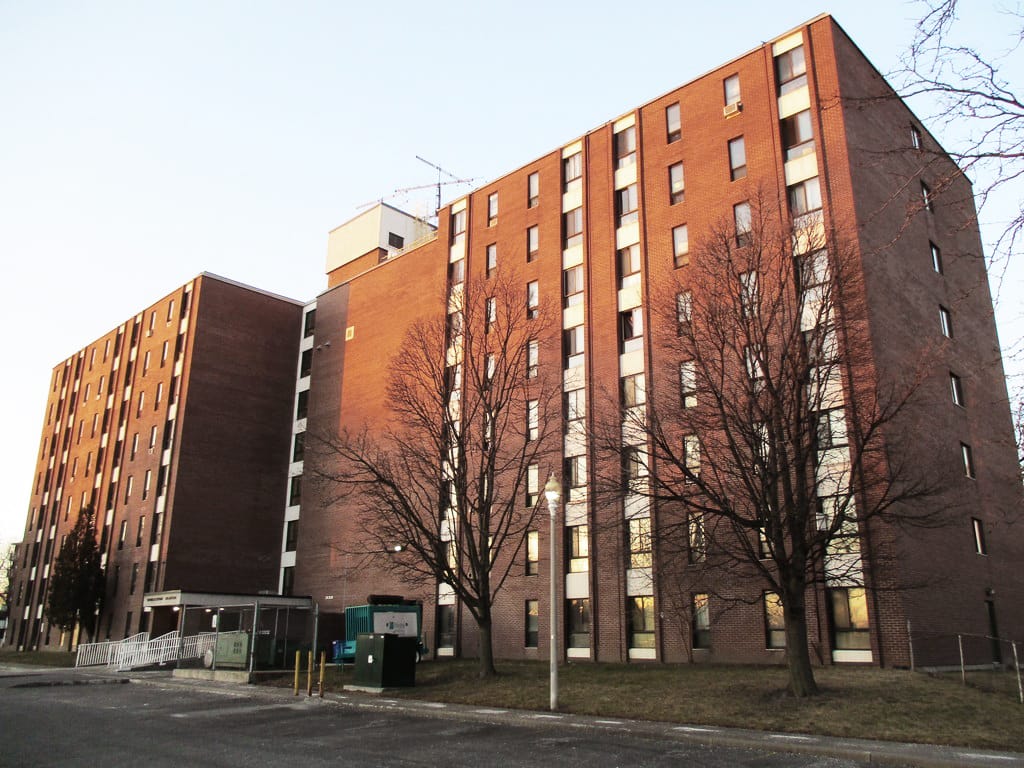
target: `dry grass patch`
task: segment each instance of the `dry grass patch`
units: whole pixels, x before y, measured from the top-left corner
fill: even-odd
[[[67,652],[27,651],[18,651],[9,650],[0,652],[0,663],[8,663],[37,666],[74,667],[76,654]]]

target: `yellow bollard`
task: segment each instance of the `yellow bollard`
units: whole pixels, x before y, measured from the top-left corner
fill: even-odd
[[[324,693],[324,686],[326,663],[325,665],[326,655],[325,651],[322,651],[320,657],[319,693],[319,697],[323,699]]]
[[[299,690],[299,677],[301,662],[301,651],[296,650],[295,655],[294,685],[294,695],[298,696]]]
[[[308,653],[307,685],[307,696],[312,696],[314,657],[314,653],[311,649]]]

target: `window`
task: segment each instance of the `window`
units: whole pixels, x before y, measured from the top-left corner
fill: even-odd
[[[576,153],[563,160],[563,178],[565,189],[569,187],[570,183],[582,177],[582,153]]]
[[[756,392],[760,391],[764,383],[764,372],[762,362],[762,351],[760,345],[751,345],[744,348],[744,353],[745,361],[748,377],[752,384],[752,390]]]
[[[940,326],[942,335],[948,338],[953,338],[951,311],[941,305],[939,308]]]
[[[463,316],[461,312],[455,311],[457,312],[450,312],[447,316],[447,331],[450,342],[461,335],[463,330]]]
[[[651,568],[652,562],[651,518],[647,517],[640,517],[628,520],[630,563],[629,568]]]
[[[932,193],[928,185],[921,181],[921,191],[922,203],[924,210],[931,212],[934,210],[933,205]]]
[[[629,620],[628,635],[628,643],[630,648],[638,648],[653,649],[655,645],[654,620],[654,596],[638,596],[629,598],[627,607]]]
[[[688,548],[688,559],[690,563],[699,563],[706,561],[707,551],[707,543],[705,523],[704,517],[702,513],[689,513],[687,521],[689,550]]]
[[[619,313],[620,339],[620,352],[624,354],[643,348],[643,311],[641,307],[628,310]]]
[[[304,453],[305,431],[294,434],[292,461],[297,462],[304,460]]]
[[[567,422],[580,421],[584,419],[586,414],[586,408],[585,389],[581,389],[571,390],[565,393],[564,398],[566,417]]]
[[[642,372],[621,378],[621,403],[624,408],[629,408],[644,404],[646,402],[645,381],[645,376]]]
[[[936,273],[943,274],[943,268],[941,252],[938,246],[931,242],[929,242],[932,264],[933,269]]]
[[[488,195],[488,226],[493,226],[497,223],[498,213],[498,193],[495,192]]]
[[[144,478],[142,493],[142,500],[146,500],[149,496],[151,486],[152,474],[152,470],[147,469],[145,473]]]
[[[539,626],[539,601],[534,599],[525,601],[525,620],[524,645],[528,648],[538,648]]]
[[[456,632],[455,611],[455,606],[451,604],[446,605],[439,605],[437,608],[437,644],[438,648],[454,648]]]
[[[782,142],[786,161],[790,161],[814,152],[815,146],[810,110],[804,110],[781,121]]]
[[[743,202],[734,206],[735,237],[737,246],[741,247],[747,245],[751,242],[751,233],[752,225],[751,210],[748,202]]]
[[[451,214],[451,231],[450,240],[451,244],[455,244],[464,240],[466,227],[466,211],[462,210]]]
[[[667,143],[672,143],[681,139],[681,121],[680,106],[678,102],[668,106],[665,111],[666,119],[666,135]]]
[[[144,408],[145,400],[145,392],[143,391],[139,393],[137,413],[137,418],[140,417]]]
[[[569,571],[574,573],[587,572],[589,568],[589,534],[587,525],[569,526],[566,538]]]
[[[631,126],[614,135],[615,168],[619,169],[635,163],[636,159],[636,133],[635,126]]]
[[[313,352],[311,348],[303,351],[300,357],[299,377],[303,378],[310,375],[312,366],[313,356]]]
[[[539,227],[535,225],[527,228],[527,262],[532,261],[537,258],[539,250]],[[577,209],[581,217],[582,213],[582,209]]]
[[[920,130],[913,124],[910,127],[910,131],[911,145],[913,149],[918,150],[922,149],[922,135]]]
[[[539,342],[532,340],[527,343],[527,378],[537,378],[539,370]]]
[[[981,520],[977,518],[971,518],[974,541],[975,554],[987,555],[987,548],[985,538],[984,526]]]
[[[819,177],[813,177],[797,184],[790,186],[787,191],[792,216],[797,217],[822,208],[822,201]]]
[[[486,246],[486,272],[488,277],[492,277],[497,265],[497,245],[492,243]]]
[[[284,551],[291,552],[296,550],[297,540],[297,534],[298,520],[291,520],[286,523]]]
[[[526,437],[527,441],[533,441],[539,438],[539,400],[527,400],[526,417]]]
[[[963,389],[962,381],[959,376],[951,372],[950,377],[951,390],[952,400],[955,405],[963,407],[965,403]]]
[[[691,408],[697,406],[696,381],[696,376],[695,363],[692,361],[681,362],[679,367],[680,377],[681,400],[683,408]]]
[[[303,390],[297,394],[296,405],[296,420],[301,420],[306,418],[308,413],[308,404],[309,390]]]
[[[739,104],[741,100],[740,83],[739,75],[735,74],[724,79],[723,83],[724,95],[724,102],[726,106]]]
[[[779,86],[779,96],[784,95],[806,85],[807,81],[806,72],[806,59],[802,44],[778,56],[775,61],[777,78]]]
[[[526,549],[526,575],[537,575],[539,572],[539,532],[534,530],[527,532]]]
[[[465,259],[459,259],[449,264],[449,281],[450,285],[457,285],[464,282],[465,276]]]
[[[685,187],[684,168],[682,162],[668,166],[669,178],[670,204],[674,205],[683,202],[685,198]]]
[[[133,492],[134,478],[130,474],[127,479],[126,487],[124,500],[126,504],[130,499]],[[69,506],[70,504],[70,498],[69,500]]]
[[[315,308],[305,313],[304,318],[303,333],[304,337],[308,337],[314,334],[316,312]]]
[[[590,648],[590,600],[586,598],[567,600],[566,618],[568,641],[568,648]]]
[[[300,504],[301,500],[301,475],[290,477],[289,493],[288,506],[294,506]]]
[[[527,314],[528,318],[534,319],[539,316],[539,286],[538,281],[530,281],[527,285]]]
[[[619,284],[619,289],[639,284],[640,280],[641,258],[640,248],[638,244],[634,244],[618,250],[617,253],[617,265]]]
[[[638,221],[638,193],[636,184],[632,184],[624,188],[616,191],[616,206],[617,226],[621,227]]]
[[[683,291],[676,295],[677,322],[681,325],[691,322],[692,318],[692,293],[689,291]]]
[[[864,588],[833,588],[828,590],[828,599],[832,622],[833,648],[837,650],[871,650],[866,596]]]
[[[485,333],[489,333],[497,318],[497,308],[496,299],[493,297],[488,297],[485,302]]]
[[[388,245],[393,248],[400,249],[404,247],[404,237],[392,232],[388,232]]]
[[[973,455],[971,447],[965,443],[960,443],[963,470],[966,477],[971,478],[975,478],[975,468],[973,460]]]
[[[121,523],[119,530],[118,543],[118,550],[122,550],[124,546],[127,534],[128,521],[124,519]]]
[[[137,529],[137,534],[135,543],[135,547],[141,547],[143,542],[143,537],[145,525],[145,515],[140,516]]]
[[[689,251],[688,228],[687,224],[682,224],[673,228],[672,233],[674,263],[676,267],[684,266],[689,264]]]
[[[574,306],[582,303],[584,296],[584,272],[582,264],[567,268],[563,272],[563,306],[566,307]]]
[[[564,369],[582,366],[584,362],[584,352],[585,346],[584,327],[581,325],[563,331],[564,361]]]
[[[139,563],[133,563],[131,572],[129,590],[129,594],[131,595],[135,594],[138,580],[139,567]]]
[[[766,634],[766,647],[770,649],[778,649],[785,648],[786,644],[784,613],[783,605],[778,594],[774,592],[764,592],[763,599]]]
[[[741,136],[728,141],[728,151],[730,167],[730,178],[734,181],[747,176],[745,146],[744,137]]]
[[[697,435],[686,435],[683,439],[683,451],[684,465],[688,476],[696,477],[700,475],[701,467],[701,451],[699,439]]]
[[[845,414],[842,408],[825,410],[817,414],[816,433],[817,447],[819,451],[846,445],[848,441]]]
[[[640,490],[645,483],[648,473],[645,453],[641,446],[627,446],[622,451],[622,485],[625,492]]]
[[[740,274],[740,294],[743,317],[748,318],[755,317],[758,312],[759,299],[758,282],[758,276],[756,271],[750,271]]]
[[[169,349],[169,342],[165,340],[162,345],[160,364],[161,368],[165,366],[168,357]],[[102,392],[103,381],[103,377],[101,377],[100,392]]]
[[[692,617],[692,647],[695,649],[710,648],[710,627],[709,596],[705,593],[692,595],[691,613]]]
[[[563,474],[566,485],[571,489],[581,488],[586,486],[587,480],[587,468],[585,455],[579,455],[575,456],[565,457]]]
[[[539,490],[540,486],[539,479],[539,467],[535,464],[531,464],[527,466],[525,504],[526,507],[531,508],[536,505],[539,495]]]
[[[536,207],[539,203],[539,172],[535,172],[528,175],[527,183],[528,189],[528,208]]]

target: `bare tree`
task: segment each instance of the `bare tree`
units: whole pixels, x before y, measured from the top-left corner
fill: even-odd
[[[485,280],[470,280],[454,285],[446,302],[448,313],[418,321],[410,327],[400,351],[391,362],[387,393],[391,418],[385,428],[342,430],[338,436],[317,436],[317,442],[335,458],[332,470],[321,478],[338,487],[346,502],[366,511],[361,544],[364,551],[385,551],[400,543],[404,547],[386,562],[405,582],[421,587],[426,582],[447,584],[474,619],[479,631],[481,678],[495,674],[492,645],[493,605],[514,566],[536,516],[549,435],[561,424],[558,381],[538,367],[538,354],[552,323],[529,298],[527,284],[508,274]]]
[[[860,546],[870,526],[938,523],[935,505],[920,505],[940,488],[935,477],[916,474],[900,452],[893,423],[908,412],[922,376],[909,361],[905,381],[885,382],[871,364],[859,268],[847,243],[826,236],[820,212],[803,215],[792,228],[775,207],[761,200],[726,226],[718,227],[692,252],[687,284],[674,286],[676,297],[660,296],[653,301],[652,342],[655,348],[654,382],[644,397],[627,396],[620,414],[622,423],[597,441],[605,446],[622,445],[622,492],[648,497],[657,510],[655,559],[662,560],[662,571],[680,562],[708,584],[726,572],[733,583],[760,583],[765,593],[733,598],[765,603],[767,614],[781,619],[791,694],[804,697],[817,693],[809,650],[806,598],[816,583],[857,591],[870,579],[869,553]],[[690,606],[692,616],[707,606]]]

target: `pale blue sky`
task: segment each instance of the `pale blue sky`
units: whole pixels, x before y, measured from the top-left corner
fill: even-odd
[[[829,10],[881,71],[890,70],[912,34],[913,3],[875,0],[822,5],[819,0],[703,2],[451,2],[445,4],[214,0],[60,2],[0,0],[0,255],[6,276],[1,321],[7,366],[0,380],[0,541],[22,538],[49,378],[53,365],[204,270],[298,299],[312,299],[322,288],[327,231],[357,213],[357,206],[394,190],[435,181],[435,172],[415,159],[418,154],[482,184],[817,15]],[[972,23],[988,37],[1008,26],[981,9],[989,0],[971,0]],[[416,199],[391,201],[407,208],[432,201],[430,191]],[[450,198],[467,188],[446,187]]]

